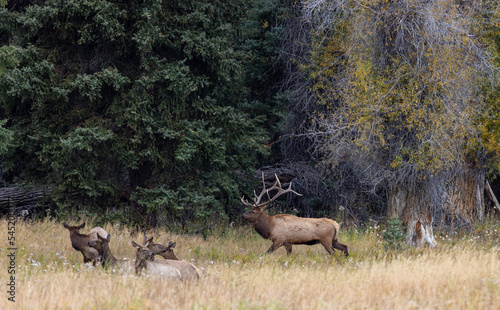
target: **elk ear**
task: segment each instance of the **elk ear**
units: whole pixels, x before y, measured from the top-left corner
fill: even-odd
[[[151,237],[147,240],[145,240],[145,243],[149,243],[148,244],[153,242],[153,237]]]
[[[70,229],[70,226],[65,222],[63,222],[63,226],[67,229]]]
[[[176,242],[171,242],[170,240],[168,247],[168,248],[172,249],[175,248],[176,244]]]
[[[92,240],[88,242],[88,244],[90,247],[94,247],[97,243],[97,240]],[[99,234],[98,236],[100,237]]]
[[[104,242],[105,241],[110,242],[110,234],[108,234],[106,238],[104,238],[98,233],[97,235],[98,239]]]
[[[78,229],[83,229],[85,227],[86,223],[87,222],[83,222],[79,227],[78,225]]]
[[[132,240],[132,245],[137,248],[141,248],[141,246],[140,246],[136,243],[133,241]]]

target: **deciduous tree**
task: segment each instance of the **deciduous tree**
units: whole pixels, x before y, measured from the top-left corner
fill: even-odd
[[[442,210],[450,200],[450,190],[461,185],[453,181],[465,173],[471,176],[473,188],[461,187],[476,198],[476,189],[482,178],[484,185],[483,155],[479,125],[487,105],[482,86],[493,81],[493,68],[488,54],[475,31],[480,4],[475,2],[436,1],[428,2],[407,0],[387,1],[316,1],[307,1],[302,9],[302,18],[312,24],[310,59],[301,66],[309,73],[310,88],[317,108],[310,115],[305,127],[312,154],[328,174],[334,172],[339,179],[347,171],[343,168],[355,166],[363,190],[386,192],[387,215],[400,217],[408,228],[408,242],[436,245],[431,228],[436,210]],[[471,209],[480,208],[484,201],[479,197],[480,202],[466,205]]]

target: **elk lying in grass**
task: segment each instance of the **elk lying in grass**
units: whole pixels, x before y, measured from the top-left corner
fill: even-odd
[[[84,259],[84,263],[91,262],[95,265],[100,259],[98,251],[88,245],[89,241],[96,240],[98,239],[98,233],[105,236],[109,234],[101,227],[96,227],[91,230],[88,234],[81,234],[79,231],[85,227],[85,222],[78,226],[70,226],[64,222],[63,226],[70,231],[70,237],[73,248],[78,251],[82,252]]]
[[[181,275],[181,279],[186,280],[198,279],[205,276],[205,272],[201,270],[195,266],[190,262],[177,260],[165,259],[157,258],[155,262],[173,267],[179,271]],[[162,255],[160,253],[156,255]]]
[[[160,276],[169,278],[174,279],[182,279],[180,271],[176,268],[172,266],[160,263],[155,260],[155,253],[147,248],[147,246],[143,246],[136,243],[132,240],[132,245],[137,248],[135,267],[135,271],[138,275],[142,273],[153,276]]]
[[[162,256],[164,259],[156,257],[155,258],[154,262],[170,266],[176,268],[180,273],[182,279],[197,279],[205,275],[204,271],[199,269],[190,262],[182,261],[178,260],[178,259],[173,252],[172,248],[175,246],[175,243],[170,242],[168,247],[153,242],[152,237],[148,239],[145,234],[144,242],[143,246],[154,252],[156,256]]]
[[[152,237],[148,239],[145,233],[144,235],[144,241],[143,245],[147,245],[148,249],[152,250],[157,255],[161,255],[163,258],[173,260],[178,260],[178,259],[173,251],[173,247],[174,249],[176,245],[176,243],[170,241],[168,246],[166,246],[153,242],[153,237]]]
[[[119,270],[123,273],[124,272],[130,273],[133,272],[134,263],[128,260],[117,260],[111,252],[109,244],[111,237],[109,233],[106,238],[101,237],[98,233],[98,239],[89,241],[88,245],[98,251],[99,254],[102,260],[102,265],[105,267],[110,267],[114,269],[112,271]]]
[[[292,245],[297,244],[301,244],[312,245],[321,243],[329,254],[333,254],[334,249],[342,250],[348,257],[348,249],[346,245],[342,244],[337,241],[338,232],[340,227],[338,223],[330,219],[322,218],[303,218],[287,214],[282,214],[271,216],[264,213],[265,207],[282,195],[289,192],[301,196],[301,195],[291,189],[291,182],[287,190],[283,190],[280,181],[276,175],[276,183],[270,188],[266,190],[264,178],[262,173],[263,190],[258,197],[254,192],[256,198],[254,203],[252,204],[247,201],[242,196],[241,200],[244,205],[251,207],[251,210],[244,213],[241,217],[249,222],[252,226],[263,238],[271,240],[273,243],[266,253],[271,253],[281,246],[285,246],[288,255],[292,254]],[[269,193],[274,190],[279,190],[271,199]],[[260,202],[264,195],[268,197],[268,201]]]

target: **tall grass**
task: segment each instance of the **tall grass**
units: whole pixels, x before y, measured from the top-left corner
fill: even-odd
[[[33,223],[16,223],[17,256],[16,303],[9,302],[6,294],[8,255],[7,245],[0,249],[1,309],[417,309],[500,309],[500,227],[495,232],[495,224],[469,235],[449,235],[437,233],[440,246],[436,249],[408,249],[401,251],[386,251],[381,244],[381,229],[377,227],[341,232],[339,240],[349,246],[350,257],[346,259],[339,253],[331,258],[320,245],[293,247],[293,256],[287,257],[283,247],[270,255],[264,255],[271,242],[263,239],[247,226],[236,228],[225,227],[212,232],[206,239],[196,236],[185,236],[159,232],[155,234],[155,241],[165,244],[177,240],[176,255],[206,270],[209,276],[198,281],[184,282],[131,275],[121,275],[83,264],[82,255],[71,247],[68,231],[58,222],[46,220]],[[133,258],[135,251],[130,241],[142,242],[143,235],[131,236],[131,231],[107,224],[104,228],[111,234],[111,249],[117,258]],[[0,239],[3,245],[7,243],[7,221],[0,220]],[[93,225],[87,223],[86,232]]]

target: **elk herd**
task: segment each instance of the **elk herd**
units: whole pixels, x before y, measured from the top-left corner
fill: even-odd
[[[70,226],[66,223],[62,223],[64,227],[69,230],[72,247],[83,254],[84,263],[92,262],[93,266],[99,263],[104,267],[123,273],[134,273],[138,275],[144,274],[154,276],[159,276],[171,279],[179,279],[183,280],[198,279],[206,275],[205,271],[198,268],[190,262],[179,260],[172,250],[177,243],[171,242],[166,246],[154,242],[152,237],[148,239],[145,233],[142,245],[132,241],[132,245],[136,250],[136,257],[134,261],[124,259],[120,260],[114,257],[110,249],[111,237],[103,228],[98,227],[92,228],[88,234],[79,233],[85,226],[85,222],[78,226]],[[283,245],[289,256],[292,252],[292,245],[312,245],[320,243],[330,255],[337,249],[344,252],[345,256],[348,256],[348,247],[337,240],[340,225],[331,219],[323,218],[303,218],[288,214],[280,214],[272,216],[265,214],[264,211],[272,202],[285,193],[291,193],[302,196],[291,189],[291,182],[287,189],[283,189],[278,176],[273,186],[267,190],[263,174],[262,177],[263,189],[259,195],[255,194],[254,203],[249,203],[243,196],[240,201],[251,209],[242,215],[262,238],[271,240],[272,244],[266,253],[271,253]],[[272,198],[270,193],[274,191],[278,191]],[[264,202],[260,202],[264,197],[268,198]]]
[[[137,249],[135,261],[128,260],[124,259],[120,260],[113,255],[110,248],[111,235],[106,232],[103,228],[97,227],[93,228],[88,234],[81,234],[79,231],[85,227],[85,223],[78,226],[69,226],[66,222],[62,225],[70,231],[70,235],[71,243],[74,249],[81,252],[84,258],[84,263],[91,262],[94,266],[99,263],[106,268],[110,268],[121,273],[134,273],[138,275],[143,274],[166,277],[166,278],[187,280],[192,279],[198,279],[206,274],[201,270],[189,262],[179,260],[174,253],[173,250],[175,243],[170,242],[168,246],[161,245],[153,242],[153,238],[148,238],[144,234],[144,241],[142,245],[132,241],[132,246]]]

